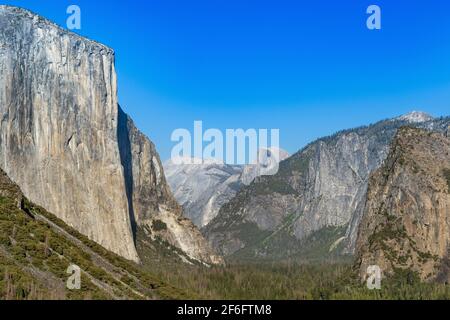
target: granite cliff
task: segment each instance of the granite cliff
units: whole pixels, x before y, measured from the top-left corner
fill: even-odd
[[[135,127],[132,120],[119,108],[117,94],[117,81],[114,64],[115,55],[112,49],[67,31],[41,17],[23,9],[1,5],[0,13],[0,166],[30,200],[52,212],[72,227],[108,249],[130,260],[140,261],[135,245],[136,229],[140,227],[145,228],[152,239],[158,237],[178,248],[194,259],[209,263],[220,262],[193,224],[184,218],[166,183],[161,162],[152,142]],[[164,221],[164,230],[152,230],[155,222]]]
[[[215,248],[224,255],[239,258],[277,259],[289,257],[295,257],[313,259],[354,254],[357,232],[363,212],[370,173],[380,167],[387,156],[390,144],[398,129],[406,124],[439,132],[447,132],[450,122],[449,118],[434,119],[429,115],[419,112],[413,112],[402,117],[381,121],[372,125],[353,129],[345,130],[313,142],[281,163],[278,173],[272,176],[257,177],[249,186],[241,188],[237,195],[221,208],[216,218],[204,229],[204,233]]]
[[[164,164],[167,179],[176,199],[183,207],[185,216],[192,220],[200,229],[207,226],[217,215],[221,207],[233,198],[242,187],[251,183],[256,177],[261,175],[263,171],[264,165],[270,161],[279,162],[287,158],[289,155],[286,151],[273,148],[259,150],[257,157],[261,159],[260,163],[243,165],[232,165],[226,164],[222,161],[211,159],[205,159],[202,164],[192,164],[190,159],[178,159],[179,161],[168,160]]]
[[[357,265],[364,280],[368,265],[378,265],[386,277],[400,270],[414,272],[423,280],[436,280],[448,283],[450,272],[449,254],[450,244],[450,139],[441,134],[413,128],[401,128],[392,143],[389,155],[382,167],[373,173],[370,178],[364,213],[359,229],[357,244]]]

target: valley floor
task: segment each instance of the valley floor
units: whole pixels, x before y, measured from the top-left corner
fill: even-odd
[[[143,263],[139,266],[109,252],[80,234],[49,213],[29,202],[4,174],[0,176],[0,299],[167,299],[243,299],[247,300],[260,299],[286,300],[327,299],[450,299],[450,286],[442,284],[429,284],[420,282],[417,274],[405,272],[383,281],[381,290],[368,290],[364,284],[360,283],[352,262],[303,263],[295,262],[243,262],[229,261],[227,266],[207,267],[185,257],[162,241],[149,241],[138,232],[137,245]],[[82,267],[82,289],[76,292],[65,289],[66,269],[70,261]]]
[[[241,300],[337,300],[346,299],[355,300],[377,299],[387,300],[450,299],[450,286],[443,284],[430,284],[421,282],[415,274],[409,273],[400,273],[392,278],[382,281],[381,290],[369,290],[364,283],[360,283],[351,264],[346,263],[330,264],[302,264],[285,262],[283,263],[243,264],[230,264],[225,267],[216,267],[208,268],[196,266],[183,266],[175,265],[162,267],[155,265],[150,267],[155,274],[164,281],[191,293],[195,298],[202,299]]]

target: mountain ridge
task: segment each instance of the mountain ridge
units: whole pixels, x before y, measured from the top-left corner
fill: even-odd
[[[334,251],[340,251],[344,256],[353,254],[356,240],[356,234],[363,207],[369,173],[381,165],[389,151],[389,144],[397,129],[411,122],[394,118],[380,121],[374,124],[340,131],[332,135],[315,140],[281,163],[279,172],[273,176],[256,178],[251,185],[240,190],[233,199],[222,207],[218,215],[203,231],[210,242],[220,253],[226,256],[240,255],[245,251],[247,256],[252,256],[258,259],[267,258],[274,254],[279,257],[280,252],[291,252],[288,256],[298,253],[304,239],[326,227],[340,228],[345,227],[345,231],[337,233],[330,246],[337,241],[339,245]],[[292,220],[290,229],[278,240],[278,244],[254,241],[243,235],[250,232],[255,233],[255,239],[265,239],[265,234],[274,232],[288,218]],[[449,133],[450,118],[441,118],[414,124],[430,130]]]
[[[184,207],[184,214],[196,224],[199,228],[204,228],[217,214],[221,206],[230,200],[242,186],[247,185],[258,176],[264,173],[265,168],[288,157],[288,153],[281,149],[277,148],[259,149],[258,156],[260,162],[256,164],[240,165],[234,165],[226,164],[222,161],[217,159],[196,159],[202,161],[194,162],[195,158],[179,158],[167,160],[164,164],[167,179],[176,199]]]

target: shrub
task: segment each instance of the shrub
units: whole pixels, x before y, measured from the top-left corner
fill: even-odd
[[[152,227],[154,231],[162,231],[167,229],[167,226],[163,221],[159,220],[154,220],[152,224]]]

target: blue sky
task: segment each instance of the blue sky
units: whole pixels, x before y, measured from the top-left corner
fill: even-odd
[[[124,110],[132,116],[139,128],[154,141],[163,159],[167,159],[174,144],[169,138],[173,130],[179,128],[192,129],[194,120],[202,120],[205,128],[279,128],[282,147],[293,153],[315,138],[333,133],[341,129],[367,124],[414,110],[425,111],[437,116],[450,114],[450,1],[440,0],[351,1],[221,0],[131,0],[125,1],[49,0],[43,1],[13,0],[1,2],[27,8],[46,17],[63,26],[67,18],[66,9],[70,4],[78,4],[82,11],[82,28],[78,33],[103,43],[115,49],[119,86],[119,100]],[[373,3],[382,8],[382,31],[371,31],[366,28],[366,8]]]

